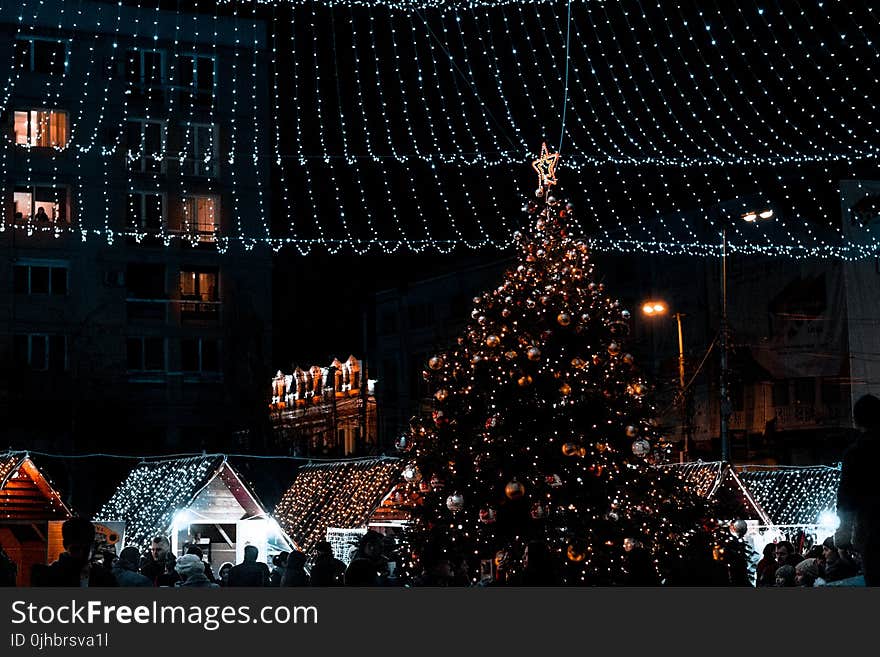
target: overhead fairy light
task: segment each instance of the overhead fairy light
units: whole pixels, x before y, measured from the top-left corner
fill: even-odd
[[[731,235],[731,251],[790,257],[866,258],[880,248],[880,239],[868,233],[859,244],[846,238],[839,223],[839,199],[830,199],[840,180],[858,178],[857,165],[875,163],[880,155],[875,100],[867,83],[880,81],[880,68],[857,42],[871,44],[872,7],[863,2],[775,8],[772,12],[739,4],[667,3],[572,1],[570,59],[564,62],[565,17],[551,0],[291,0],[233,5],[229,16],[168,11],[157,1],[113,5],[96,4],[102,33],[83,34],[83,8],[62,7],[56,23],[60,38],[91,44],[86,55],[46,82],[40,103],[56,105],[74,82],[82,92],[68,109],[70,158],[59,150],[42,176],[47,184],[58,185],[71,164],[73,222],[49,227],[5,219],[0,229],[113,240],[146,237],[145,227],[119,220],[109,184],[93,199],[82,187],[110,180],[117,158],[172,160],[196,155],[193,107],[172,93],[164,106],[135,118],[129,96],[115,100],[114,74],[134,39],[138,48],[164,50],[171,82],[183,49],[217,53],[218,25],[236,34],[211,97],[210,122],[220,123],[230,201],[227,231],[215,235],[218,248],[292,247],[299,252],[449,252],[455,248],[509,247],[516,199],[505,198],[494,185],[531,157],[524,133],[559,129],[559,90],[571,72],[566,169],[584,197],[573,199],[586,210],[576,227],[600,250],[615,252],[716,255],[719,248],[698,228],[715,224],[708,210],[726,199],[760,192],[762,202],[784,204],[785,212],[775,211],[773,230],[735,227]],[[173,154],[166,138],[154,154],[142,143],[125,154],[125,123],[134,118],[186,124]],[[161,241],[198,242],[191,207],[166,198]],[[27,37],[49,22],[44,3],[22,0],[15,16],[16,36]],[[9,110],[23,72],[14,65],[0,88],[0,106]],[[0,145],[0,175],[8,195],[10,158],[14,145]],[[159,189],[163,176],[156,170],[135,179],[144,194]],[[35,176],[42,153],[26,151],[21,177]],[[265,202],[269,177],[278,182],[278,207]],[[228,112],[215,112],[218,87],[232,101]],[[258,98],[264,69],[272,97]],[[264,113],[275,117],[271,130],[252,117]],[[262,19],[269,26],[267,45],[261,44]],[[689,208],[702,209],[694,219],[683,216]],[[208,179],[211,195],[218,194],[217,180]],[[183,231],[167,224],[180,215]],[[288,115],[290,140],[280,122]],[[184,197],[194,187],[181,179]],[[221,159],[213,143],[207,157]],[[213,48],[202,35],[214,32]]]

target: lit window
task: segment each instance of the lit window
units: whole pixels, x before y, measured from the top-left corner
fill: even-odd
[[[219,226],[218,200],[213,196],[191,196],[184,199],[184,205],[186,226],[198,235],[201,242],[214,242]]]
[[[127,136],[127,161],[129,170],[137,172],[160,172],[164,170],[164,146],[165,134],[163,122],[154,120],[129,120],[126,128]]]
[[[16,51],[16,67],[21,70],[51,75],[63,75],[66,66],[67,54],[66,42],[49,39],[16,39],[15,47]]]
[[[143,192],[128,193],[127,216],[127,225],[131,226],[138,230],[152,233],[159,232],[163,226],[164,206],[163,194]]]
[[[37,295],[54,295],[63,296],[68,293],[68,266],[64,263],[41,262],[32,264],[17,264],[14,268],[14,288],[16,294]]]
[[[163,338],[157,337],[128,337],[126,344],[127,370],[132,371],[162,371],[166,370],[165,361],[165,342]]]
[[[216,149],[218,143],[216,126],[212,124],[188,124],[187,131],[188,152],[183,163],[183,174],[204,177],[216,177],[218,173],[218,159]]]
[[[182,299],[209,302],[217,301],[219,299],[218,290],[218,274],[217,270],[202,269],[197,270],[181,270],[180,275],[180,294]]]
[[[16,144],[26,146],[39,147],[66,148],[68,139],[68,115],[67,111],[51,110],[22,110],[14,112],[14,135]]]
[[[35,186],[16,186],[13,193],[14,209],[14,216],[16,221],[26,221],[31,220],[38,225],[63,224],[67,222],[67,188]]]

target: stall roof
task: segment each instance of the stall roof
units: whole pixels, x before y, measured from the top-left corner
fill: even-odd
[[[779,526],[810,525],[820,524],[820,515],[824,512],[833,512],[836,507],[836,496],[840,479],[840,468],[829,466],[793,467],[769,469],[744,466],[737,474],[769,518],[771,524]]]
[[[662,466],[676,472],[700,494],[706,497],[719,497],[725,489],[741,491],[752,517],[761,521],[763,525],[786,526],[820,525],[820,516],[823,512],[834,511],[836,504],[836,495],[840,479],[840,466],[764,466],[750,465],[732,466],[728,463],[699,461],[678,465]]]
[[[17,521],[57,520],[70,518],[73,514],[63,502],[59,494],[43,475],[26,453],[18,452],[0,454],[0,520]]]
[[[403,460],[392,458],[379,458],[334,463],[306,465],[299,469],[294,483],[283,496],[274,513],[281,526],[302,550],[310,550],[316,542],[323,539],[328,527],[343,528],[365,527],[374,512],[399,480],[404,464]]]
[[[94,519],[98,521],[122,520],[126,522],[126,543],[142,547],[146,546],[154,535],[166,535],[173,523],[175,513],[188,507],[200,492],[216,478],[220,478],[244,509],[248,517],[256,517],[267,514],[255,495],[227,461],[223,454],[184,458],[144,461],[134,468],[120,485],[110,500],[101,507]]]

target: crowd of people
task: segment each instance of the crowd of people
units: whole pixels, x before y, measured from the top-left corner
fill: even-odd
[[[839,549],[836,545],[833,537],[829,536],[819,545],[815,545],[802,552],[797,550],[792,542],[787,540],[767,544],[764,548],[762,557],[756,567],[756,587],[762,587],[809,587],[843,583],[858,584],[862,574],[860,554],[847,549]]]
[[[187,587],[400,586],[468,586],[474,582],[468,561],[460,555],[439,552],[422,554],[422,572],[411,578],[401,576],[401,559],[393,538],[368,530],[354,547],[348,566],[334,556],[330,542],[318,542],[308,555],[300,551],[282,552],[273,557],[273,568],[259,561],[258,547],[247,545],[240,564],[223,563],[215,574],[198,545],[190,543],[179,557],[173,554],[167,537],[155,536],[144,554],[132,546],[119,551],[97,549],[95,526],[85,518],[71,518],[62,524],[63,553],[51,565],[35,564],[31,574],[31,586],[92,587],[122,586]],[[799,551],[788,539],[768,544],[756,566],[756,587],[818,586],[844,583],[880,586],[880,493],[874,471],[880,459],[880,399],[866,394],[852,407],[855,424],[862,430],[859,439],[844,454],[836,507],[841,523],[834,535],[826,537],[819,545],[802,545]],[[712,584],[742,584],[746,582],[726,582],[724,573],[713,573],[711,562],[692,561],[682,565],[682,573],[673,573],[667,581],[660,581],[649,551],[635,537],[624,541],[625,580],[614,583],[636,586]],[[528,544],[519,567],[506,568],[503,561],[479,576],[480,585],[554,586],[560,583],[546,546],[538,540]],[[0,585],[16,585],[16,565],[0,547]]]

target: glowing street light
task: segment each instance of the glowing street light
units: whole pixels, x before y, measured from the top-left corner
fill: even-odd
[[[642,309],[643,313],[649,316],[657,315],[666,312],[667,309],[665,304],[663,302],[655,301],[649,301],[643,304]]]
[[[673,314],[676,319],[678,332],[679,361],[679,386],[680,402],[682,405],[682,420],[683,450],[681,453],[681,463],[687,460],[688,449],[687,418],[685,404],[686,385],[685,382],[685,362],[684,358],[682,324],[681,319],[684,314],[677,312]],[[655,300],[651,300],[644,303],[642,307],[642,311],[646,316],[651,317],[665,314],[669,308],[665,302]]]

